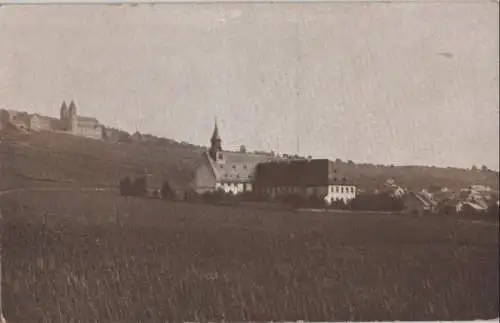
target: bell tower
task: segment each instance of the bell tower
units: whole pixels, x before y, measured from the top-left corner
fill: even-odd
[[[218,163],[224,163],[224,160],[222,150],[221,140],[218,129],[217,120],[216,118],[215,120],[215,124],[213,133],[211,139],[211,146],[209,150],[209,155],[212,160]]]

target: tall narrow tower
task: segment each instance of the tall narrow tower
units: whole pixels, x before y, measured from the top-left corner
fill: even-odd
[[[77,109],[75,104],[73,100],[72,100],[69,105],[68,110],[69,127],[69,131],[75,133],[77,132]]]
[[[213,133],[210,142],[211,140],[211,146],[209,150],[209,155],[213,161],[220,163],[224,163],[224,160],[222,152],[222,147],[221,143],[222,141],[220,137],[217,123],[217,119],[215,119],[215,124]]]

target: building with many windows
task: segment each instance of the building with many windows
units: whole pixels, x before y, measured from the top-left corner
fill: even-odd
[[[227,193],[238,194],[245,192],[253,192],[274,198],[287,194],[299,194],[310,197],[315,196],[323,199],[329,203],[340,200],[346,203],[356,197],[356,187],[346,178],[337,173],[333,162],[327,159],[298,159],[280,158],[270,155],[264,155],[223,151],[217,123],[216,124],[211,139],[211,145],[208,151],[204,152],[199,166],[196,171],[193,185],[197,193],[211,192],[221,190]]]
[[[308,197],[314,196],[325,200],[325,202],[330,203],[341,200],[345,203],[355,198],[356,194],[356,186],[345,177],[337,173],[333,162],[327,159],[300,159],[298,160],[289,160],[265,162],[257,165],[255,184],[256,190],[259,194],[265,194],[273,198],[283,195],[296,194]]]

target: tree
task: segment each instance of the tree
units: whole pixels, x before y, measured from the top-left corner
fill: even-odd
[[[331,209],[346,209],[348,205],[341,199],[336,200],[332,201],[328,207]]]
[[[128,176],[126,177],[121,179],[119,184],[120,188],[120,195],[123,196],[131,196],[132,194],[132,183],[129,177]]]
[[[478,171],[478,169],[476,165],[473,165],[471,168],[472,171]]]
[[[348,160],[348,162],[347,163],[351,165],[354,165],[354,162],[352,160]]]
[[[142,176],[135,179],[132,184],[132,190],[133,196],[142,197],[146,196],[147,190],[147,184],[146,177],[144,176]]]
[[[246,151],[246,146],[245,145],[241,145],[239,151],[242,153],[246,153],[247,149]]]
[[[174,193],[167,179],[163,183],[161,190],[161,195],[162,199],[169,199],[169,200],[174,198]]]
[[[482,165],[481,167],[481,171],[484,172],[488,172],[489,170],[489,169],[486,165]]]
[[[131,142],[131,139],[129,133],[128,133],[124,131],[120,131],[118,137],[118,141],[121,142],[127,142],[127,143]]]

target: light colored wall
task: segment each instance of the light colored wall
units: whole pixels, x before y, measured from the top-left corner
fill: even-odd
[[[215,186],[217,190],[221,189],[226,193],[231,193],[235,195],[240,194],[244,192],[244,184],[242,183],[235,183],[221,182],[217,182]],[[247,190],[248,192],[248,187]]]
[[[37,116],[33,116],[30,120],[29,128],[32,130],[36,131],[45,130],[52,130],[52,122],[50,119],[46,118],[41,118]]]
[[[345,204],[346,203],[350,200],[354,199],[356,196],[356,187],[351,185],[331,185],[328,187],[328,191],[325,197],[325,199],[328,203],[332,203],[334,201],[339,200],[343,200]]]
[[[92,127],[86,127],[78,126],[76,129],[73,133],[79,136],[81,136],[96,139],[102,139],[102,132],[100,127],[96,128]]]

